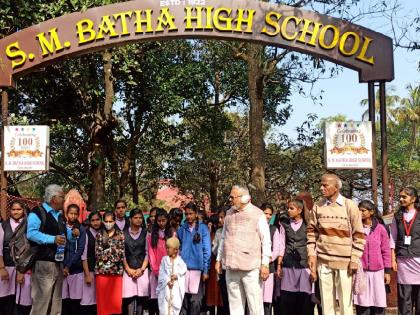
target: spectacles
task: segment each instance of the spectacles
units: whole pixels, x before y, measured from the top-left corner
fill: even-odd
[[[237,198],[242,197],[242,195],[238,195],[240,196],[229,196],[229,200],[233,200]]]

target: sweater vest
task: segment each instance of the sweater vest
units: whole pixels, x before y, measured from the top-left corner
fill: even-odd
[[[231,209],[227,212],[224,223],[225,235],[224,243],[223,260],[227,269],[246,271],[250,271],[260,267],[261,265],[262,248],[261,239],[259,235],[258,223],[263,213],[260,209],[249,203],[242,211]]]
[[[125,241],[125,254],[127,262],[130,268],[136,269],[141,268],[146,255],[146,240],[147,230],[143,227],[137,240],[133,239],[128,229],[124,231]]]
[[[87,258],[88,268],[90,272],[94,272],[95,270],[96,259],[95,258],[95,238],[91,232],[89,228],[88,227],[86,232],[87,234],[87,242],[88,240],[87,249]]]
[[[32,212],[38,216],[42,222],[40,211],[44,211],[46,214],[46,219],[43,227],[41,223],[40,232],[48,235],[55,236],[64,234],[66,237],[66,227],[61,214],[59,216],[57,221],[52,214],[50,210],[47,214],[45,209],[41,207],[32,209]],[[57,249],[57,244],[38,244],[34,242],[30,241],[31,246],[38,246],[36,261],[46,261],[55,262],[55,256]]]
[[[286,243],[285,254],[283,260],[283,267],[290,268],[308,268],[307,255],[307,242],[306,225],[304,221],[297,231],[293,230],[289,220],[289,222],[282,223],[285,230],[286,238]]]
[[[395,214],[395,218],[397,225],[397,230],[396,251],[396,255],[399,257],[420,257],[420,216],[418,212],[415,218],[415,222],[413,224],[410,232],[411,240],[411,245],[404,245],[404,239],[406,235],[403,222],[403,214],[401,211]],[[409,225],[409,223],[406,224]]]
[[[4,232],[3,249],[3,258],[5,266],[11,267],[15,265],[12,258],[10,252],[9,244],[11,239],[12,239],[13,233],[10,222],[10,219],[1,223]]]

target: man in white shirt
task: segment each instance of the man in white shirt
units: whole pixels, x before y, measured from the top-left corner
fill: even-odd
[[[230,199],[232,206],[228,211],[226,215],[215,268],[218,273],[222,273],[221,263],[222,259],[226,269],[226,280],[228,289],[230,312],[236,315],[243,315],[245,311],[245,305],[247,301],[250,315],[264,315],[263,305],[262,282],[268,278],[269,274],[269,263],[271,255],[271,243],[269,227],[263,211],[252,204],[249,190],[245,187],[235,185],[232,189],[230,195]]]

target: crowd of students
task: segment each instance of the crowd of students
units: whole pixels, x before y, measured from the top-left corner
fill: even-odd
[[[222,274],[217,274],[214,267],[220,244],[224,219],[229,206],[224,206],[209,217],[193,203],[187,204],[183,210],[176,208],[168,212],[160,208],[151,208],[147,220],[140,209],[128,210],[125,200],[117,200],[113,212],[91,212],[85,222],[79,222],[79,206],[69,205],[66,210],[66,225],[68,229],[79,229],[79,236],[67,239],[63,264],[62,315],[99,314],[142,314],[146,308],[150,314],[175,314],[198,315],[202,312],[213,314],[234,314],[234,310],[229,310],[229,305],[224,266]],[[391,269],[398,273],[398,304],[400,314],[411,314],[414,305],[420,305],[420,231],[419,200],[417,190],[411,186],[400,190],[400,207],[389,229],[383,223],[374,204],[366,199],[359,203],[366,243],[361,261],[366,280],[365,289],[352,296],[358,314],[384,314]],[[260,205],[268,221],[273,223],[270,228],[272,254],[269,267],[270,275],[263,285],[264,314],[314,314],[314,307],[318,304],[318,315],[322,313],[316,275],[309,269],[307,245],[307,222],[312,204],[310,194],[292,199],[288,202],[286,211],[276,213],[270,204]],[[15,268],[8,245],[14,231],[25,218],[27,210],[22,202],[15,201],[10,206],[8,219],[0,224],[0,315],[29,314],[31,310],[31,271],[21,275]],[[420,306],[415,313],[420,314]]]

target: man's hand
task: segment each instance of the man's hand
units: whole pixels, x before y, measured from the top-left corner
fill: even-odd
[[[172,280],[168,282],[168,286],[171,290],[173,287],[174,283]]]
[[[390,274],[385,273],[384,278],[384,283],[388,285],[390,284],[391,279]]]
[[[79,237],[80,235],[80,230],[77,228],[73,228],[72,231],[72,236],[75,237]]]
[[[356,273],[358,269],[358,263],[356,262],[350,262],[348,268],[349,275],[352,275]]]
[[[260,275],[263,281],[266,281],[268,279],[269,275],[269,267],[266,265],[261,265],[260,271]]]
[[[56,237],[55,235],[55,244],[58,245],[65,245],[66,240],[65,236],[61,235],[57,235]]]
[[[316,268],[317,270],[317,257],[315,256],[309,256],[308,261],[309,268],[311,272],[311,273],[315,273],[317,272]]]
[[[202,281],[204,282],[208,280],[209,276],[208,274],[203,274],[202,277]]]
[[[172,282],[179,280],[178,279],[177,275],[173,275],[175,274],[171,275],[171,277],[170,277]]]
[[[282,278],[283,274],[282,268],[281,265],[278,265],[276,273],[276,276],[280,279]]]
[[[19,284],[24,284],[25,280],[24,274],[23,274],[19,272],[17,272],[16,282]]]
[[[1,268],[0,271],[0,279],[3,281],[8,281],[9,279],[9,275],[6,269],[5,268]]]
[[[217,273],[218,274],[222,274],[222,269],[220,261],[216,261],[215,265],[215,269]]]

